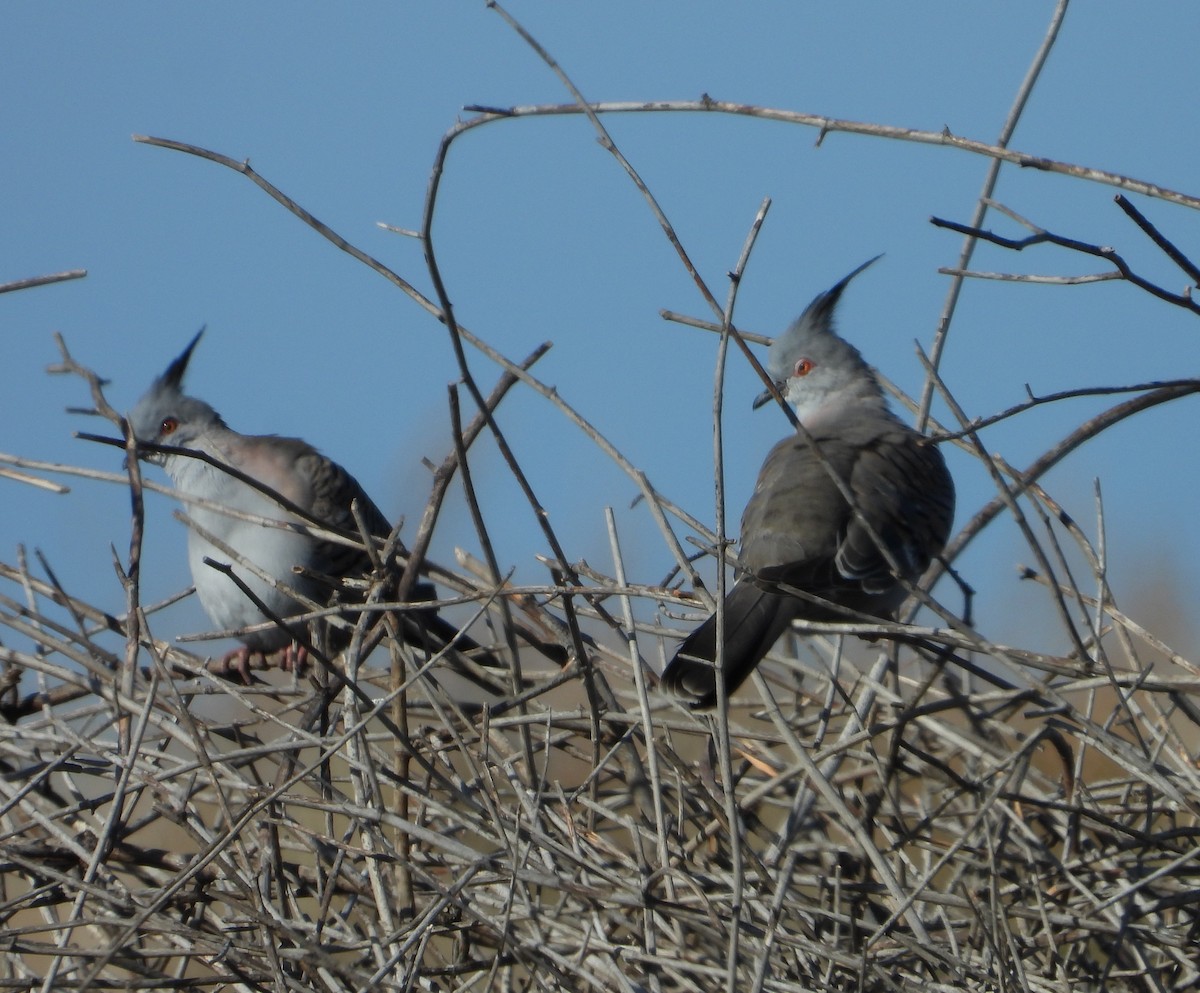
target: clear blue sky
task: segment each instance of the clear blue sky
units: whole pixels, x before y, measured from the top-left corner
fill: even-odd
[[[417,226],[437,142],[465,106],[569,102],[568,94],[529,48],[483,2],[429,4],[9,5],[0,50],[0,282],[81,266],[86,280],[0,296],[0,452],[115,469],[120,456],[71,436],[101,426],[64,411],[87,400],[82,382],[46,376],[59,330],[78,358],[112,380],[109,399],[125,410],[202,323],[210,330],[193,359],[190,385],[240,430],[301,435],[350,468],[390,515],[417,518],[430,488],[421,457],[440,461],[448,449],[446,386],[457,374],[445,332],[398,291],[317,236],[240,176],[207,162],[131,142],[132,133],[168,136],[244,159],[333,228],[425,289],[421,247],[375,225]],[[449,159],[434,235],[459,319],[514,359],[548,338],[556,345],[536,370],[647,473],[658,488],[702,519],[712,520],[711,388],[716,338],[663,323],[659,309],[708,314],[637,192],[580,117],[496,123],[463,139]],[[611,134],[650,184],[719,298],[761,199],[774,201],[739,296],[740,326],[777,333],[811,298],[868,256],[887,254],[845,297],[840,327],[872,361],[909,390],[922,381],[912,341],[930,342],[961,239],[928,224],[929,215],[969,219],[988,161],[953,150],[833,134],[818,149],[812,129],[711,115],[610,117]],[[994,140],[1049,20],[1053,4],[660,3],[513,3],[512,10],[593,100],[721,99]],[[1125,4],[1075,3],[1011,147],[1197,192],[1195,3],[1155,3],[1150,17]],[[964,289],[942,372],[968,414],[987,415],[1036,392],[1190,375],[1195,369],[1200,322],[1120,282],[1070,288],[972,282]],[[1200,577],[1194,399],[1148,413],[1080,451],[1046,480],[1053,493],[1094,534],[1093,478],[1102,479],[1113,581],[1128,609],[1151,613],[1164,579],[1190,609]],[[544,400],[518,388],[504,406],[501,420],[570,555],[610,569],[602,508],[615,506],[633,580],[657,581],[672,562],[629,482]],[[13,562],[18,543],[43,550],[68,588],[115,612],[122,602],[108,547],[127,547],[127,497],[118,487],[71,479],[69,496],[52,496],[0,479],[0,559]],[[1112,204],[1112,188],[1006,167],[996,196],[1042,226],[1118,248],[1149,275],[1181,290],[1184,282]],[[1032,557],[1002,521],[960,563],[977,589],[979,626],[996,639],[1021,640],[1042,597],[1018,585],[1014,565]],[[726,391],[729,524],[733,532],[763,453],[787,428],[778,411],[750,412],[755,381],[734,357]],[[474,470],[502,563],[539,582],[544,541],[493,451],[481,447]],[[1021,467],[1105,403],[1078,400],[988,431],[988,446]],[[150,502],[144,587],[148,602],[187,584],[183,530],[161,497]],[[1067,274],[1099,271],[1100,263],[1048,247],[1015,255],[984,247],[975,255],[978,269]],[[1200,258],[1200,215],[1156,200],[1136,201],[1192,258]],[[994,492],[980,464],[956,454],[960,525]],[[460,501],[443,516],[434,555],[476,544]],[[160,637],[204,627],[197,609],[178,608],[155,626]],[[476,355],[472,365],[485,390],[498,372]]]

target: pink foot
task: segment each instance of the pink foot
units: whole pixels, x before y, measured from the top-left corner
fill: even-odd
[[[265,660],[263,653],[251,650],[248,646],[243,645],[239,648],[229,652],[218,661],[210,664],[209,669],[216,674],[227,677],[236,674],[244,685],[248,685],[252,682],[251,669],[251,660],[256,656]]]
[[[280,667],[285,671],[301,674],[305,669],[307,664],[308,650],[297,642],[293,641],[283,650],[280,660]]]

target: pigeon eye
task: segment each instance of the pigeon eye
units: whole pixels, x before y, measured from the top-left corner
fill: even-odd
[[[177,419],[173,417],[165,417],[161,423],[159,431],[161,436],[166,437],[172,434],[177,430],[179,423]]]
[[[809,358],[802,358],[795,363],[793,374],[794,377],[803,377],[809,374],[814,369],[814,364]]]

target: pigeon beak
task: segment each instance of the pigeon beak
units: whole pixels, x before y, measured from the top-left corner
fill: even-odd
[[[758,395],[752,403],[752,409],[758,409],[775,399],[771,390],[767,389]],[[782,396],[787,385],[782,382],[776,382],[775,387]]]

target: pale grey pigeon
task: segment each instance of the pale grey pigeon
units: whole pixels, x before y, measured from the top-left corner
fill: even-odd
[[[857,349],[834,333],[833,314],[844,288],[869,262],[814,299],[801,316],[770,346],[767,371],[819,448],[820,458],[799,431],[777,443],[766,458],[742,518],[737,581],[724,602],[724,645],[719,664],[727,693],[733,693],[796,618],[820,621],[848,620],[848,614],[788,594],[781,587],[791,587],[860,614],[889,620],[908,595],[906,585],[916,581],[945,546],[951,528],[955,499],[954,485],[939,449],[893,415],[877,378]],[[662,685],[697,709],[711,707],[717,699],[716,615],[712,615],[685,639],[662,675]],[[862,526],[829,471],[841,480],[870,529]],[[769,390],[755,401],[756,408],[772,398]],[[888,552],[886,556],[869,533],[872,529]]]
[[[351,509],[355,501],[371,536],[386,538],[392,529],[387,519],[349,472],[300,439],[266,435],[243,435],[229,428],[211,405],[182,393],[183,377],[202,330],[140,399],[127,419],[138,441],[196,451],[259,482],[310,515],[328,529],[350,535],[360,534]],[[247,521],[201,505],[187,505],[187,513],[198,526],[281,584],[324,606],[335,593],[330,581],[295,572],[297,566],[336,580],[369,575],[372,567],[365,550],[300,532]],[[141,457],[163,467],[180,493],[260,518],[295,523],[300,520],[268,496],[218,466],[189,455],[146,451]],[[190,569],[199,599],[213,623],[221,630],[235,631],[265,623],[269,619],[232,579],[204,562],[205,557],[227,564],[232,556],[189,528],[188,547]],[[305,652],[293,641],[303,624],[275,625],[237,635],[244,645],[223,660],[246,679],[250,657],[284,650],[283,666],[302,663]],[[430,610],[399,614],[407,641],[430,651],[440,651],[457,633],[457,628]],[[293,596],[235,563],[232,569],[274,616],[286,620],[307,611]],[[434,589],[427,584],[418,584],[411,595],[413,602],[433,599]],[[471,639],[461,637],[455,647],[464,652],[480,649]],[[331,644],[339,648],[346,638],[331,628]]]

